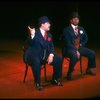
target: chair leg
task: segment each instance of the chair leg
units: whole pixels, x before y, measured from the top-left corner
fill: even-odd
[[[82,75],[82,57],[80,57],[80,71]]]
[[[25,81],[27,74],[28,68],[28,64],[26,64],[25,75],[24,73],[24,78],[23,82],[25,83]]]

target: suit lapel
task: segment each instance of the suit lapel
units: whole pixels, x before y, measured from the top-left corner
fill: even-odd
[[[40,33],[40,29],[37,30],[38,35],[38,39],[40,43],[43,47],[45,46],[45,42],[41,32]]]
[[[70,30],[71,34],[75,36],[77,35],[75,35],[74,30],[70,24]],[[79,32],[80,28],[78,25],[78,35],[76,36],[80,36],[79,35]]]
[[[71,25],[70,25],[69,29],[70,27],[70,33],[75,36],[74,30],[73,29]]]
[[[80,32],[81,29],[79,25],[78,30],[79,35],[81,35]]]

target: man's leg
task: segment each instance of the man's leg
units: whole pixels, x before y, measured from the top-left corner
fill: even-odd
[[[42,65],[39,58],[37,56],[36,58],[32,58],[32,65],[31,66],[34,78],[36,86],[39,90],[43,89],[43,86],[41,84],[41,67]]]
[[[55,54],[54,57],[52,65],[53,65],[53,79],[54,83],[57,83],[55,84],[61,86],[62,84],[61,85],[62,72],[62,58],[61,58]]]
[[[96,68],[96,64],[95,53],[94,51],[84,47],[82,47],[81,46],[80,51],[81,56],[84,56],[88,58],[88,66],[86,72],[86,74],[95,75],[97,74],[95,72],[94,74],[91,70],[92,68]]]
[[[64,56],[71,58],[70,59],[70,61],[67,75],[67,80],[71,80],[72,74],[73,70],[74,72],[74,67],[78,60],[77,56],[75,52],[71,50],[70,50],[65,53],[68,54]]]

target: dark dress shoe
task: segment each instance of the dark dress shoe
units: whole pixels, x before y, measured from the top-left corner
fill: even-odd
[[[97,74],[94,72],[90,71],[86,71],[86,74],[89,75],[95,76]]]
[[[57,80],[53,80],[52,83],[53,84],[59,86],[63,86],[61,82]]]
[[[37,83],[36,86],[37,89],[39,90],[43,90],[45,88],[43,86]]]

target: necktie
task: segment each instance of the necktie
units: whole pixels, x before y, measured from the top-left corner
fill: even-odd
[[[76,36],[77,34],[78,36],[78,26],[76,26],[74,31]]]
[[[45,32],[44,32],[44,39],[45,41],[47,37],[47,33]]]

